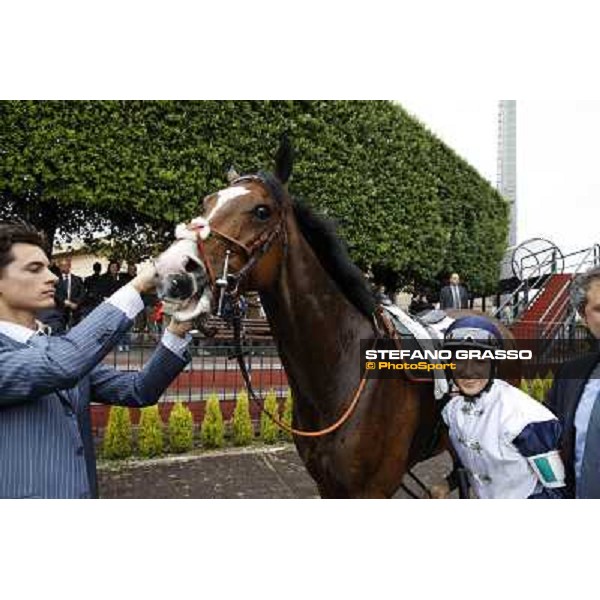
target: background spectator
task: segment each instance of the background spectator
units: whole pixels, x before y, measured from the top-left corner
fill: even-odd
[[[460,276],[456,273],[452,273],[450,277],[449,284],[442,288],[440,295],[440,309],[464,309],[468,308],[468,294],[466,288],[460,284]]]

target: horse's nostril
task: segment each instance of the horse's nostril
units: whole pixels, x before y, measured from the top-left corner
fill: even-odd
[[[171,278],[169,289],[169,296],[175,299],[185,299],[191,297],[194,292],[194,287],[192,279],[189,275],[176,275]]]
[[[185,271],[189,273],[192,272],[196,271],[200,269],[200,264],[192,259],[188,259],[185,264],[184,267]]]

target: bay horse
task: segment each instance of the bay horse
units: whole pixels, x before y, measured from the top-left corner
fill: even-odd
[[[359,340],[373,344],[378,335],[373,318],[376,302],[364,275],[348,256],[332,223],[289,195],[286,185],[292,170],[292,150],[285,142],[277,153],[274,172],[232,178],[228,187],[203,199],[203,215],[186,226],[196,230],[201,241],[200,253],[213,287],[228,260],[226,270],[236,273],[241,291],[257,291],[271,328],[294,398],[292,423],[295,428],[310,431],[325,429],[343,414],[361,382]],[[345,423],[329,434],[313,437],[294,436],[294,442],[301,458],[323,498],[390,498],[396,492],[409,468],[423,459],[439,414],[431,383],[415,383],[404,379],[367,379],[354,410]]]

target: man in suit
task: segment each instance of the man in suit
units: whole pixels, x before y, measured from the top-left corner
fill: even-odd
[[[0,223],[0,497],[77,498],[97,497],[96,467],[91,430],[90,402],[139,407],[155,404],[161,395],[190,359],[187,349],[191,324],[172,322],[152,357],[140,372],[121,372],[102,364],[102,360],[131,326],[135,317],[143,308],[141,293],[153,289],[156,271],[150,267],[117,292],[63,336],[50,337],[36,334],[36,312],[53,306],[57,276],[49,270],[42,237],[33,229],[22,224]]]
[[[71,273],[71,267],[72,263],[70,257],[64,257],[58,261],[58,266],[60,270],[60,278],[56,286],[56,295],[55,300],[58,307],[62,309],[64,325],[64,329],[68,330],[71,326],[77,322],[79,315],[79,311],[85,297],[85,287],[82,279]]]
[[[582,498],[600,498],[600,352],[597,350],[581,358],[565,363],[556,374],[546,405],[557,415],[563,426],[562,454],[566,472],[566,480],[568,496]],[[600,339],[600,267],[596,267],[574,280],[571,290],[572,301],[596,342]]]
[[[102,296],[101,279],[101,263],[96,261],[93,265],[93,274],[85,278],[84,282],[85,294],[81,308],[81,316],[82,318],[86,316],[104,300]]]
[[[460,276],[456,273],[452,273],[449,281],[449,285],[443,287],[440,293],[440,309],[464,309],[468,308],[468,294],[466,288],[460,284]]]

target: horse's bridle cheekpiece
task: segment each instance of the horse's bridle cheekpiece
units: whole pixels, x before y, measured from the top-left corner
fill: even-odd
[[[248,245],[230,236],[208,224],[202,219],[194,219],[186,228],[195,232],[198,254],[206,269],[211,290],[214,295],[218,294],[217,313],[218,318],[222,316],[222,308],[227,295],[233,307],[239,306],[239,292],[240,286],[261,258],[267,253],[278,236],[282,236],[283,240],[284,254],[287,246],[287,234],[282,210],[280,210],[279,217],[274,225],[261,233]],[[226,251],[221,275],[217,278],[212,264],[206,252],[205,241],[212,234],[223,240],[228,247]],[[247,175],[236,178],[230,184],[229,188],[247,182],[256,182],[264,186],[277,201],[279,206],[282,206],[280,190],[276,190],[276,185],[265,175],[260,173],[256,175]],[[231,273],[229,269],[230,256],[233,250],[241,253],[247,260],[243,267],[236,273]],[[207,235],[202,235],[202,231],[207,224],[209,230]]]

